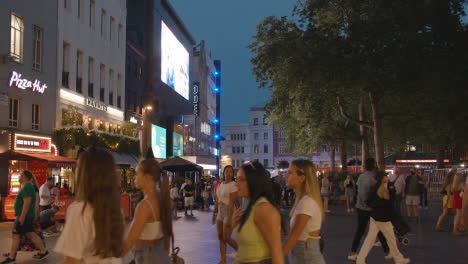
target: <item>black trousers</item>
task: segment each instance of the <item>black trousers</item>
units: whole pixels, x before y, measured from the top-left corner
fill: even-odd
[[[355,234],[354,237],[351,251],[356,253],[362,239],[369,224],[370,218],[370,211],[360,210],[362,209],[357,209],[358,222],[358,226]],[[382,245],[383,251],[384,249],[385,254],[389,254],[389,248],[386,240],[384,236],[380,231],[378,234],[378,238]]]
[[[427,207],[428,205],[428,194],[427,189],[428,188],[424,187],[420,195],[420,203],[421,207]]]

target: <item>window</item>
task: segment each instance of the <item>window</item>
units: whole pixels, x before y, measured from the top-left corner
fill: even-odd
[[[279,131],[279,138],[285,138],[286,137],[285,134],[285,129],[283,128],[282,127]]]
[[[35,130],[39,130],[40,126],[40,106],[37,104],[32,104],[32,129]]]
[[[244,147],[241,147],[241,153],[244,153]]]
[[[268,153],[268,145],[264,145],[264,153]]]
[[[66,9],[70,8],[69,0],[64,0],[64,8]]]
[[[23,61],[23,44],[24,24],[23,19],[15,14],[11,14],[11,28],[10,49],[10,54],[13,58],[14,61],[22,63]]]
[[[236,147],[232,147],[232,153],[235,154],[236,152]]]
[[[117,96],[117,106],[120,110],[122,108],[121,103],[121,96],[119,96],[121,95]]]
[[[117,44],[118,48],[120,48],[120,44],[122,36],[123,28],[123,27],[120,23],[118,26],[118,33]],[[140,68],[140,75],[141,73],[141,66]]]
[[[280,144],[279,142],[279,154],[287,154],[286,150],[285,145],[282,141]]]
[[[230,136],[231,141],[235,140],[234,139],[234,135],[232,133]]]
[[[241,148],[239,147],[236,148],[236,153],[241,153]]]
[[[259,139],[259,134],[258,133],[254,133],[254,139],[257,140]]]
[[[94,59],[91,57],[89,57],[88,66],[88,97],[94,98]]]
[[[264,166],[266,169],[269,165],[269,160],[268,159],[264,159]]]
[[[82,60],[83,54],[82,52],[78,50],[77,52],[76,65],[76,90],[78,93],[82,93]]]
[[[104,37],[105,29],[105,20],[106,12],[103,8],[101,11],[101,26],[100,28],[101,36]]]
[[[100,101],[103,102],[104,102],[104,98],[105,84],[105,65],[101,64],[100,67]]]
[[[268,139],[268,132],[265,132],[264,134],[264,138],[265,140]]]
[[[117,77],[117,106],[120,110],[121,106],[121,94],[120,96],[122,89],[122,78],[121,74],[118,74]]]
[[[115,20],[111,15],[110,20],[110,26],[109,30],[110,28],[109,35],[109,39],[112,40],[112,33],[114,29]]]
[[[113,105],[113,96],[115,88],[114,85],[114,72],[111,68],[109,71],[109,102],[107,102],[111,105]]]
[[[410,144],[406,144],[405,151],[408,152],[415,152],[417,150],[417,146],[415,145]]]
[[[258,154],[259,152],[259,147],[260,146],[256,145],[254,147],[254,152]]]
[[[40,27],[36,26],[34,26],[33,41],[33,69],[39,71],[41,70],[42,60],[42,49],[43,35],[43,31]]]
[[[66,88],[69,88],[69,79],[70,59],[70,48],[69,44],[65,43],[63,45],[62,64],[62,86]]]
[[[11,98],[10,96],[9,103],[9,126],[18,128],[19,112],[19,100],[14,98]]]
[[[94,0],[90,0],[89,7],[89,26],[93,28],[95,27],[95,2]]]
[[[258,125],[258,118],[254,118],[253,125]]]
[[[323,145],[322,148],[322,152],[328,152],[328,146],[327,145]]]
[[[77,0],[78,4],[78,8],[77,11],[78,9],[77,16],[79,20],[81,17],[81,0]]]
[[[267,125],[267,122],[265,116],[263,119],[263,125]]]

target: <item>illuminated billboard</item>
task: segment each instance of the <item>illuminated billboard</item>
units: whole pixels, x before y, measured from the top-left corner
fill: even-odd
[[[151,145],[155,158],[167,159],[166,158],[166,129],[152,124],[151,131]]]
[[[173,155],[174,157],[179,156],[183,156],[184,154],[184,140],[183,135],[177,133],[173,133]]]
[[[186,99],[189,100],[189,53],[163,21],[161,21],[161,80]]]

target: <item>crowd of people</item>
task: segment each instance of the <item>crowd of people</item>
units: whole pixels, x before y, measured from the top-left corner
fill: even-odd
[[[200,210],[210,210],[210,205],[214,202],[212,220],[216,227],[219,242],[220,264],[225,264],[229,256],[239,264],[281,264],[287,261],[291,264],[326,263],[322,253],[322,225],[328,212],[328,201],[332,184],[326,175],[320,181],[312,161],[299,159],[292,162],[286,172],[272,178],[267,170],[258,162],[247,162],[236,173],[231,165],[223,169],[223,178],[217,181],[205,180],[196,184],[188,177],[179,188],[175,182],[170,183],[168,175],[154,158],[143,159],[137,166],[135,184],[144,194],[137,206],[133,220],[127,227],[121,207],[120,182],[114,169],[115,163],[111,154],[105,150],[92,147],[80,154],[77,165],[76,201],[68,207],[66,221],[54,250],[64,256],[62,263],[182,263],[174,247],[173,219],[177,219],[177,204],[182,197],[186,217],[193,217],[193,208],[197,200]],[[398,247],[397,240],[409,232],[408,220],[419,219],[419,206],[427,208],[427,179],[419,170],[412,170],[409,176],[403,177],[397,167],[391,175],[378,169],[374,159],[370,158],[365,161],[365,170],[356,181],[348,175],[342,184],[348,213],[356,211],[357,225],[348,259],[360,264],[364,262],[378,237],[387,260],[393,259],[396,264],[410,263],[410,259],[403,256]],[[21,173],[20,181],[22,185],[14,205],[16,220],[13,227],[11,249],[2,263],[16,263],[17,252],[21,245],[23,237],[29,241],[37,252],[34,259],[45,259],[49,254],[42,236],[36,230],[36,226],[43,231],[55,233],[60,230],[54,217],[60,208],[52,204],[60,192],[54,189],[51,177],[39,189],[32,173],[26,170]],[[450,210],[455,210],[454,235],[466,232],[467,225],[466,208],[468,198],[463,195],[468,186],[462,174],[453,169],[448,175],[442,187],[444,197],[443,210],[436,227],[437,231]],[[408,208],[408,218],[403,217],[401,205],[404,200]],[[289,211],[289,227],[286,223],[282,208]],[[235,253],[227,256],[227,246],[234,248]]]

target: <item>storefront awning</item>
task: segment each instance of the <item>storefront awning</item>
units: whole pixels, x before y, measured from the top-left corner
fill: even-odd
[[[138,158],[132,155],[122,154],[112,152],[115,162],[120,168],[136,168],[136,167],[138,163]]]
[[[24,160],[31,159],[36,160],[47,161],[48,163],[48,167],[51,168],[75,168],[76,166],[76,160],[67,157],[52,155],[54,154],[44,153],[39,153],[19,152],[11,152],[10,154],[10,158],[13,159],[19,159]]]

